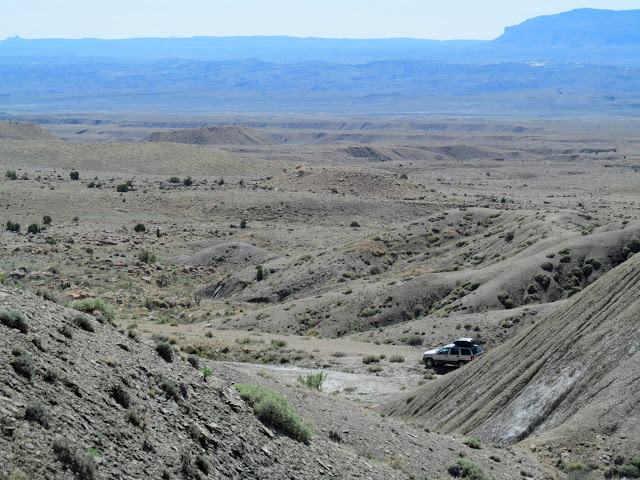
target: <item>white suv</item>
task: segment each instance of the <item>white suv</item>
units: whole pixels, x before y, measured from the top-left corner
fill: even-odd
[[[438,349],[429,350],[424,353],[423,358],[426,367],[432,368],[438,365],[455,365],[460,367],[472,360],[483,354],[483,350],[476,342],[474,338],[461,338],[456,340],[452,343]]]

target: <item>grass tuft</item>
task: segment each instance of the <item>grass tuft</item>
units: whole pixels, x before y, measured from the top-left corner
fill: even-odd
[[[301,421],[299,417],[288,403],[285,398],[268,388],[250,384],[238,384],[234,386],[240,393],[242,398],[253,407],[254,412],[260,420],[288,434],[301,442],[308,443],[312,436],[312,430]]]

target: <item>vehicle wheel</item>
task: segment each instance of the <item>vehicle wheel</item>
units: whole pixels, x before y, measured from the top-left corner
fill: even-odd
[[[458,368],[462,367],[467,363],[463,361],[459,361],[457,365],[458,365]]]
[[[432,358],[428,358],[425,360],[425,364],[427,368],[433,368],[435,367],[435,363],[433,359]]]

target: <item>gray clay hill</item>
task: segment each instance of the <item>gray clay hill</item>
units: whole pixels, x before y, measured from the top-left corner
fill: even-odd
[[[144,140],[151,142],[168,142],[183,143],[199,145],[271,145],[274,143],[261,135],[253,129],[246,127],[225,126],[217,127],[205,127],[193,129],[175,130],[164,132],[152,132]]]

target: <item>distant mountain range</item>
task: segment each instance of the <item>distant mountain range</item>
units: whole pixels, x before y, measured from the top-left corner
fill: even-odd
[[[15,36],[0,42],[0,110],[15,111],[144,108],[186,111],[211,105],[216,109],[245,110],[352,109],[371,111],[431,111],[434,97],[472,97],[464,101],[469,105],[482,96],[494,96],[482,101],[490,108],[507,100],[515,106],[514,94],[545,100],[524,102],[522,109],[570,109],[579,103],[583,110],[605,111],[597,105],[607,105],[605,110],[636,115],[640,101],[640,10],[621,11],[581,9],[555,15],[537,17],[506,29],[503,35],[492,41],[445,41],[410,39],[374,39],[366,40],[278,37],[227,37],[149,38],[114,40],[86,39],[23,39]]]

